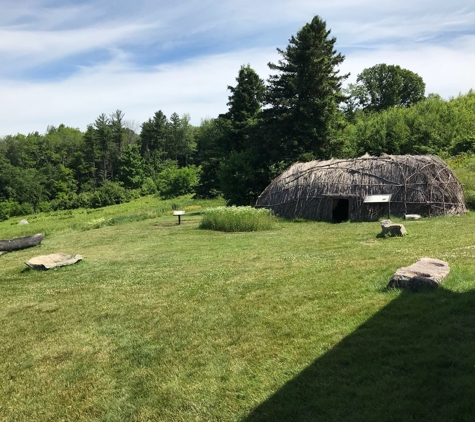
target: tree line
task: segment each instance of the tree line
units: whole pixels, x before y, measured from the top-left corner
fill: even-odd
[[[214,118],[203,120],[199,126],[192,126],[188,115],[173,114],[168,118],[160,109],[136,131],[125,123],[123,111],[117,110],[110,115],[102,114],[83,132],[63,125],[48,127],[46,134],[13,135],[0,139],[0,218],[31,212],[82,207],[96,207],[123,202],[140,195],[156,194],[168,198],[193,192],[200,197],[223,196],[229,204],[252,204],[271,180],[294,162],[319,159],[356,157],[365,154],[437,154],[445,157],[475,152],[475,95],[473,91],[447,101],[435,94],[425,95],[425,84],[420,75],[396,65],[378,64],[364,70],[357,76],[356,83],[342,86],[348,76],[338,73],[345,56],[335,50],[336,40],[320,17],[316,16],[291,37],[286,50],[278,49],[280,61],[267,64],[273,73],[265,82],[248,64],[240,67],[234,86],[229,86],[228,111]]]

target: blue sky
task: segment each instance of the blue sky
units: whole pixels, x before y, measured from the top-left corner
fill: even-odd
[[[351,72],[350,82],[364,69],[379,63],[396,64],[418,73],[426,81],[427,93],[433,92],[448,98],[475,88],[475,4],[472,0],[330,0],[219,0],[185,0],[176,2],[153,0],[82,0],[0,0],[0,124],[0,136],[37,131],[44,133],[48,125],[64,124],[84,130],[101,113],[109,114],[118,109],[123,111],[130,127],[136,130],[159,109],[168,116],[173,112],[190,114],[192,123],[198,125],[203,118],[214,117],[226,111],[227,85],[233,85],[241,64],[250,64],[264,80],[270,75],[267,63],[279,60],[276,48],[285,48],[290,37],[317,14],[326,21],[337,41],[337,50],[346,56],[341,72]]]

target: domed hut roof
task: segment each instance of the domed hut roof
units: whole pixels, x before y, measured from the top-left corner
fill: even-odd
[[[425,216],[450,215],[459,215],[466,212],[465,202],[461,185],[445,162],[434,156],[399,156],[385,155],[377,158],[368,155],[355,159],[336,159],[295,164],[271,182],[258,198],[255,206],[272,209],[276,215],[292,218],[298,217],[307,219],[332,221],[359,220],[376,220],[388,214],[388,203],[365,203],[364,198],[369,195],[392,195],[389,206],[392,215],[402,217],[406,214],[419,214]]]

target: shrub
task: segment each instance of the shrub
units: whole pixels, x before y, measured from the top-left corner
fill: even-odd
[[[91,202],[92,192],[82,192],[77,195],[76,204],[77,208],[88,208],[91,206]]]
[[[464,194],[466,202],[467,208],[471,210],[475,210],[475,191],[471,190],[465,191],[465,194]]]
[[[145,196],[148,195],[152,195],[157,193],[157,187],[154,181],[151,177],[146,177],[148,178],[145,178],[141,188],[141,195]]]
[[[446,160],[448,164],[454,172],[459,181],[462,183],[467,207],[471,210],[475,210],[475,156],[472,154],[461,154],[457,156],[449,158]]]
[[[473,136],[469,136],[465,137],[458,137],[453,143],[449,150],[450,154],[454,156],[457,155],[464,153],[471,153],[475,152],[475,137]]]
[[[38,211],[41,212],[51,212],[52,210],[52,208],[50,202],[46,201],[40,201],[38,205]]]
[[[92,208],[96,208],[128,202],[130,201],[130,195],[128,191],[124,188],[113,182],[106,182],[91,195],[90,201],[90,205]]]
[[[166,199],[172,198],[188,194],[193,192],[193,188],[198,184],[198,179],[200,171],[200,167],[193,166],[178,168],[176,166],[172,166],[165,169],[157,175],[156,184],[160,193],[160,196]]]
[[[226,207],[222,206],[205,210],[200,226],[200,228],[205,229],[230,232],[256,231],[273,229],[276,225],[276,219],[268,209],[256,209],[249,206],[233,207]]]
[[[32,204],[28,203],[22,203],[20,209],[19,213],[15,214],[21,216],[32,214],[35,212],[34,207]]]
[[[55,211],[60,210],[64,210],[73,209],[78,207],[78,199],[77,194],[73,192],[66,193],[60,192],[50,203],[51,208]]]
[[[10,216],[10,207],[8,206],[8,202],[0,202],[0,221],[2,221],[7,220]]]
[[[26,203],[21,204],[16,201],[10,199],[0,203],[0,221],[6,220],[10,217],[17,216],[21,216],[31,214],[34,212],[32,204]]]

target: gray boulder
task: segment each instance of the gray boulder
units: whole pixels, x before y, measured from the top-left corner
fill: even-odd
[[[400,224],[394,223],[390,220],[388,219],[386,220],[382,220],[380,224],[381,224],[382,231],[381,235],[385,237],[388,236],[404,236],[408,233],[407,232],[403,224]]]
[[[408,267],[404,267],[397,270],[389,282],[387,288],[396,288],[416,290],[421,287],[438,287],[450,273],[450,268],[447,262],[431,258],[421,258],[415,263]]]
[[[29,224],[27,220],[25,219],[23,219],[17,224],[21,225],[25,225]]]

